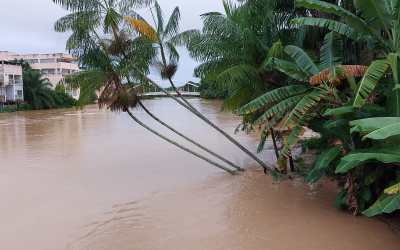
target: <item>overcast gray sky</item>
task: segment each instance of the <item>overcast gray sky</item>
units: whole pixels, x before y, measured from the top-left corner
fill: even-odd
[[[0,0],[0,30],[2,34],[0,37],[0,50],[10,51],[20,53],[30,53],[37,52],[41,53],[50,52],[64,52],[67,35],[54,32],[53,27],[54,22],[60,17],[66,14],[64,10],[55,4],[50,0]],[[181,29],[201,28],[200,14],[211,11],[222,11],[222,0],[158,0],[167,17],[175,6],[180,6],[182,16]],[[195,63],[188,57],[186,53],[182,52],[180,66],[179,70],[176,76],[177,82],[184,82],[188,80],[192,77],[193,69]]]

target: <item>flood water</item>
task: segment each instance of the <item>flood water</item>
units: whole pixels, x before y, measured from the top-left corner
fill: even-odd
[[[159,99],[145,102],[151,110],[177,128],[246,168],[246,172],[237,176],[231,176],[158,139],[132,122],[127,115],[100,111],[94,106],[79,110],[59,110],[0,114],[0,249],[9,250],[161,250],[265,250],[374,250],[379,249],[400,250],[400,237],[382,222],[350,215],[332,208],[335,192],[333,185],[327,182],[313,191],[299,181],[275,184],[259,170],[253,162],[218,134],[168,99]],[[193,104],[228,132],[233,132],[239,120],[228,113],[220,112],[218,102],[193,99]],[[240,134],[235,136],[248,147],[254,149],[257,143],[255,136]],[[153,126],[159,128],[140,110],[136,110],[137,116]],[[273,153],[267,150],[261,156],[267,161],[273,161]]]

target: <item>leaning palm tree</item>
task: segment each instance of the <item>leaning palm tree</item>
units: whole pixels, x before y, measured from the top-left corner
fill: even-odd
[[[67,49],[71,51],[75,55],[79,57],[83,56],[88,50],[97,46],[93,41],[93,37],[100,39],[98,32],[99,29],[103,28],[103,34],[112,34],[114,41],[112,50],[117,50],[126,57],[124,49],[129,43],[127,37],[129,36],[127,32],[120,32],[119,28],[123,13],[130,13],[130,9],[134,6],[139,6],[148,4],[152,2],[151,0],[129,0],[111,1],[106,4],[101,0],[84,3],[80,3],[76,1],[64,0],[54,0],[72,13],[58,20],[55,25],[55,29],[60,32],[72,31],[72,35],[67,42]],[[157,86],[164,91],[166,91],[153,81],[146,76],[147,69],[145,70],[132,64],[126,70],[131,70],[136,73],[140,72],[140,78]],[[133,57],[139,62],[146,62],[151,61],[154,57],[147,57],[149,54],[144,55],[140,54],[149,50],[137,50]],[[241,168],[224,158],[218,155],[217,158],[222,160],[240,171]],[[133,76],[127,76],[128,81]],[[208,148],[206,152],[212,152]],[[203,150],[207,147],[201,146]],[[213,151],[212,155],[217,156]],[[150,46],[145,47],[150,50]]]
[[[153,85],[166,94],[209,125],[218,131],[230,141],[255,160],[267,171],[268,166],[254,154],[242,145],[231,136],[224,131],[206,117],[200,112],[187,100],[182,96],[173,80],[173,78],[177,70],[177,64],[179,57],[175,44],[180,43],[188,37],[197,34],[197,31],[192,30],[181,33],[179,31],[180,12],[178,7],[176,7],[165,25],[162,11],[157,1],[154,4],[155,14],[152,9],[150,11],[152,15],[154,23],[154,27],[144,19],[137,15],[125,18],[130,25],[139,33],[158,48],[159,55],[154,64],[158,67],[162,78],[168,80],[174,90],[177,94],[178,98],[174,97],[154,82],[150,81]]]
[[[394,80],[393,97],[393,115],[400,116],[400,83],[399,63],[400,39],[399,35],[400,23],[400,0],[364,1],[354,1],[355,9],[362,15],[357,15],[337,5],[317,0],[296,0],[297,6],[319,11],[337,16],[339,20],[320,18],[304,17],[293,20],[293,23],[300,25],[306,25],[319,27],[334,31],[353,40],[360,41],[366,41],[377,49],[375,53],[379,55],[380,59],[373,61],[369,67],[366,74],[359,84],[353,104],[356,108],[363,106],[368,98],[390,68]]]
[[[166,123],[159,118],[150,111],[143,103],[143,102],[140,101],[138,102],[141,108],[154,120],[171,131],[184,139],[189,142],[213,156],[226,163],[231,166],[240,171],[243,171],[243,169],[232,162],[212,151],[206,147],[197,142],[193,139],[183,134]]]
[[[93,90],[100,90],[101,93],[98,100],[100,107],[106,107],[113,111],[121,111],[125,112],[138,124],[153,134],[198,158],[203,160],[229,173],[234,174],[233,170],[218,163],[182,145],[153,129],[137,118],[131,110],[139,105],[145,107],[140,101],[140,86],[134,84],[130,81],[140,81],[141,74],[134,74],[130,67],[139,68],[143,71],[149,66],[137,59],[133,56],[139,49],[143,50],[144,48],[141,43],[140,38],[127,47],[123,48],[125,56],[121,56],[120,46],[115,46],[112,40],[107,40],[93,41],[93,44],[100,44],[97,48],[93,47],[81,56],[81,60],[88,69],[69,78],[68,81],[77,84],[81,87],[82,97],[90,96]],[[151,48],[149,55],[151,58]]]
[[[235,109],[240,107],[263,94],[267,91],[284,85],[285,81],[284,76],[267,65],[270,58],[280,56],[283,52],[282,42],[288,42],[295,39],[295,34],[301,33],[288,25],[288,20],[295,15],[293,6],[290,5],[291,1],[261,0],[247,0],[237,6],[231,1],[224,1],[224,13],[214,12],[203,14],[203,29],[199,31],[190,31],[182,33],[176,40],[185,44],[193,58],[202,63],[195,70],[195,75],[206,81],[214,82],[216,86],[227,91],[227,97],[224,101],[224,108]],[[275,133],[271,127],[270,131],[276,156],[278,154],[278,148],[275,139]]]
[[[86,66],[96,62],[91,59],[94,55],[93,51],[99,51],[99,48],[107,52],[110,57],[122,56],[126,59],[130,57],[135,59],[135,63],[125,63],[124,68],[125,79],[129,84],[132,79],[149,80],[146,76],[148,69],[147,63],[151,61],[154,56],[152,54],[151,46],[132,46],[137,49],[132,53],[126,52],[131,46],[128,32],[120,30],[122,17],[122,13],[128,13],[132,7],[150,3],[151,1],[144,0],[98,1],[53,0],[72,13],[58,20],[55,25],[55,29],[60,32],[73,31],[67,42],[67,49],[71,51],[76,56],[80,57],[82,64]],[[85,72],[78,78],[71,79],[75,83],[81,81],[81,86],[82,93],[88,93],[82,95],[81,102],[85,103],[89,97],[93,95],[93,89],[98,88],[94,84],[103,79],[95,78],[90,78],[91,82],[85,81],[89,72]],[[197,143],[195,145],[201,148],[221,160],[227,163],[236,169],[241,170],[238,166],[201,145]],[[111,36],[108,40],[101,39],[98,30],[103,28],[103,34]],[[110,94],[118,89],[104,89],[103,94]],[[186,151],[191,151],[186,148],[180,147]],[[200,156],[210,162],[206,157]],[[90,73],[101,73],[99,71]],[[190,142],[195,142],[191,138]],[[101,75],[96,76],[101,78]],[[178,135],[183,135],[179,132]],[[137,41],[142,39],[135,39]],[[134,60],[127,60],[132,62]]]

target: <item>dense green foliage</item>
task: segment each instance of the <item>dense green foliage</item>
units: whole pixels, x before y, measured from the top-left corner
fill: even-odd
[[[33,69],[27,64],[23,64],[23,71],[24,93],[24,99],[31,109],[37,109],[67,108],[75,106],[75,100],[66,93],[64,88],[60,89],[52,90],[51,85],[48,80],[44,78],[39,71]]]
[[[335,203],[337,207],[350,210],[355,214],[363,213],[368,216],[393,212],[400,209],[400,86],[399,64],[400,38],[400,0],[365,1],[339,0],[251,0],[223,1],[224,13],[213,12],[202,14],[203,29],[179,32],[180,11],[176,7],[166,23],[157,1],[145,0],[91,1],[53,0],[72,13],[57,22],[55,28],[61,32],[71,32],[66,48],[78,57],[87,70],[69,79],[81,87],[81,102],[97,90],[101,92],[99,103],[113,110],[128,111],[140,102],[140,91],[148,84],[155,84],[147,77],[150,66],[158,66],[162,77],[169,80],[174,88],[173,77],[177,68],[179,57],[175,46],[185,45],[192,57],[200,63],[193,73],[201,79],[202,96],[213,98],[224,98],[224,108],[232,109],[244,118],[240,128],[247,131],[259,128],[262,132],[259,148],[261,152],[269,135],[274,137],[275,149],[279,159],[276,170],[285,175],[292,164],[292,152],[295,145],[302,144],[303,151],[314,150],[317,154],[314,164],[308,168],[305,174],[305,182],[315,183],[326,175],[337,181],[340,190]],[[150,6],[154,26],[139,16],[134,10],[140,6]],[[320,138],[306,139],[302,136],[307,129],[319,133]],[[46,87],[38,87],[40,95],[46,95]],[[187,106],[187,110],[195,112],[191,107]]]
[[[205,84],[204,90],[210,93],[219,93],[222,88],[228,96],[222,96],[232,108],[238,108],[237,113],[243,116],[242,128],[246,130],[261,129],[260,152],[272,128],[279,131],[282,146],[279,151],[278,170],[286,174],[287,162],[295,145],[301,143],[305,150],[316,150],[318,155],[305,177],[306,182],[314,183],[326,175],[336,179],[341,189],[335,204],[339,207],[348,209],[357,214],[362,212],[368,216],[393,212],[400,208],[400,150],[399,146],[400,138],[400,99],[398,54],[400,43],[400,0],[368,1],[328,1],[308,0],[286,1],[260,0],[247,0],[235,2],[225,1],[225,14],[217,13],[204,14],[204,28],[187,39],[187,46],[192,56],[202,64],[195,71]],[[310,129],[319,133],[320,139],[304,139],[301,134]],[[280,76],[276,78],[269,78],[264,76]]]
[[[18,102],[18,104],[2,106],[0,106],[0,113],[9,113],[19,111],[23,111],[32,110],[32,107],[30,105],[22,103],[23,104],[19,104]]]
[[[200,93],[202,98],[211,99],[226,99],[228,96],[228,90],[214,81],[202,79],[199,89]]]
[[[275,5],[274,1],[247,1],[241,5],[226,1],[224,3],[225,13],[212,12],[202,15],[204,28],[200,31],[189,31],[185,33],[182,39],[185,43],[192,57],[202,63],[195,69],[195,75],[201,78],[206,85],[215,85],[216,96],[209,87],[203,87],[203,95],[214,97],[222,94],[226,96],[224,106],[232,109],[237,108],[268,90],[272,88],[284,85],[284,76],[276,71],[270,71],[269,62],[271,57],[279,56],[282,52],[282,42],[294,41],[296,37],[295,29],[290,26],[285,26],[290,18],[295,15],[293,8],[283,8],[277,13],[273,11]]]

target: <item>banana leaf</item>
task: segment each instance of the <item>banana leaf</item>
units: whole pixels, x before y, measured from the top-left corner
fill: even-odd
[[[389,148],[380,148],[376,149],[372,148],[361,152],[352,153],[342,158],[337,167],[335,173],[339,174],[343,174],[367,162],[376,161],[388,164],[391,163],[400,163],[400,146]]]
[[[339,147],[335,147],[326,150],[321,153],[317,158],[315,162],[314,167],[308,174],[305,178],[306,183],[314,183],[318,181],[323,175],[326,169],[329,168],[330,164],[339,156],[341,151]]]
[[[400,209],[400,194],[392,195],[383,194],[372,206],[363,212],[364,215],[370,217],[385,213],[389,214],[399,209]]]

